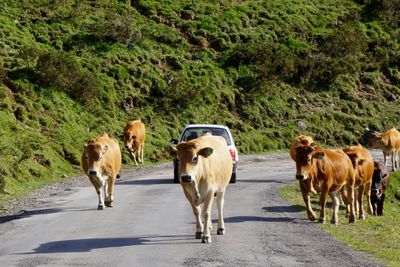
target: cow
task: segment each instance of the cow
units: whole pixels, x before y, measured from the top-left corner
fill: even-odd
[[[390,177],[386,169],[386,168],[382,162],[376,162],[375,160],[374,165],[374,170],[372,182],[371,193],[371,200],[373,211],[373,215],[378,216],[384,215],[383,214],[383,205],[385,197],[385,192],[389,185],[390,181],[389,177]]]
[[[310,189],[308,185],[310,181],[316,190],[321,193],[319,202],[320,206],[320,212],[319,223],[325,223],[325,208],[328,195],[331,197],[333,205],[333,215],[331,221],[332,224],[338,224],[339,194],[343,190],[347,191],[345,202],[349,206],[350,212],[349,219],[349,223],[355,223],[354,200],[354,191],[355,175],[350,158],[341,150],[328,150],[308,145],[300,145],[296,147],[296,179],[300,181],[300,187],[307,211],[307,216],[311,221],[315,221],[315,214],[311,207],[310,199],[309,195]]]
[[[113,194],[115,182],[121,167],[121,154],[119,145],[117,140],[110,138],[107,133],[103,133],[102,135],[88,141],[84,146],[82,157],[82,168],[84,172],[89,178],[95,189],[98,196],[98,210],[103,210],[104,206],[109,207],[113,207]]]
[[[191,206],[196,220],[196,228],[195,239],[202,239],[202,243],[211,243],[211,237],[210,232],[212,228],[211,217],[211,207],[215,196],[217,202],[218,222],[217,235],[225,235],[225,228],[223,216],[224,197],[226,189],[231,177],[233,165],[231,156],[225,139],[219,136],[206,135],[186,142],[181,142],[175,147],[170,147],[170,153],[178,159],[178,171],[179,179],[185,195]]]
[[[138,161],[143,164],[144,162],[144,154],[145,132],[145,126],[143,122],[139,119],[137,120],[130,121],[125,125],[123,136],[124,140],[124,144],[126,148],[130,154],[133,159],[136,166],[138,165]]]
[[[392,170],[394,172],[398,166],[399,168],[398,155],[400,148],[400,132],[396,128],[392,128],[387,131],[383,133],[376,132],[372,133],[372,136],[369,142],[369,147],[372,148],[381,149],[383,153],[384,157],[384,163],[387,167],[387,156],[391,156]]]
[[[306,145],[315,146],[315,144],[313,138],[309,136],[304,135],[300,135],[293,139],[291,144],[290,151],[290,156],[294,162],[295,160],[296,162],[296,147],[300,145]],[[317,193],[312,184],[309,179],[308,182],[308,186],[310,190],[310,192],[316,195]]]
[[[355,206],[356,216],[358,213],[359,219],[364,220],[365,218],[364,212],[363,197],[365,193],[367,196],[367,205],[369,214],[372,214],[372,207],[370,197],[371,193],[371,189],[372,179],[374,171],[374,162],[372,157],[368,150],[361,145],[354,146],[349,146],[343,149],[343,150],[350,159],[352,163],[353,167],[355,171],[355,179],[356,201]]]

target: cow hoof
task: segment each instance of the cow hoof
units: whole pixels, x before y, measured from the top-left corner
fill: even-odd
[[[203,237],[202,239],[202,243],[211,243],[211,238],[209,237]]]
[[[196,232],[195,237],[195,239],[201,239],[202,235],[202,232]]]
[[[338,221],[336,220],[331,220],[331,224],[338,225]]]
[[[217,235],[224,235],[225,233],[224,229],[223,228],[219,228],[217,231]]]
[[[355,223],[356,219],[355,221],[355,218],[350,218],[349,221],[349,223]]]
[[[103,210],[104,206],[103,208],[103,205],[98,205],[98,210]]]
[[[325,223],[325,219],[321,219],[321,218],[317,221],[320,223],[324,224]]]
[[[366,216],[365,218],[365,215],[360,215],[359,218],[361,220],[365,220]]]
[[[105,204],[106,207],[113,207],[113,202],[111,201],[106,201]]]
[[[315,221],[315,217],[314,216],[310,216],[308,217],[310,221]]]

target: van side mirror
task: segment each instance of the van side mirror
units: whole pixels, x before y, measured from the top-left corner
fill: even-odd
[[[179,141],[176,139],[171,139],[171,144],[176,145],[177,145]]]

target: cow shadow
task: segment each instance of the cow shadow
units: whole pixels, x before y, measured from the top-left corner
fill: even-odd
[[[18,254],[31,254],[54,253],[70,253],[89,252],[96,249],[114,248],[131,246],[152,245],[167,245],[183,243],[182,244],[198,243],[198,241],[194,239],[193,235],[160,236],[160,235],[151,235],[147,236],[128,237],[108,238],[92,238],[68,240],[64,240],[48,242],[40,245],[31,252],[23,253]]]
[[[140,179],[134,180],[118,181],[117,184],[122,185],[148,185],[167,184],[171,184],[173,183],[173,179],[171,178],[159,178],[155,179]]]
[[[267,212],[285,212],[294,213],[301,212],[306,210],[305,206],[299,205],[289,205],[287,206],[279,206],[263,207],[262,209]]]
[[[296,220],[296,218],[284,217],[270,217],[250,216],[236,216],[234,217],[228,217],[224,218],[224,222],[227,223],[234,223],[253,222],[292,222]],[[213,223],[217,223],[217,220],[212,220]]]
[[[42,215],[56,213],[63,211],[62,209],[54,208],[47,208],[47,209],[27,210],[22,211],[20,214],[8,215],[4,216],[0,216],[0,223],[3,223],[14,220],[21,219],[34,216],[37,215]]]
[[[286,181],[271,179],[262,179],[264,180],[257,179],[239,180],[238,178],[237,183],[276,183],[285,184],[289,182]]]

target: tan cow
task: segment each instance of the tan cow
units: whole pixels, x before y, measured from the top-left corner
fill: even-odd
[[[307,145],[301,145],[296,148],[296,179],[300,180],[300,187],[304,201],[306,205],[308,218],[313,222],[315,219],[315,214],[311,207],[309,192],[310,192],[307,181],[310,179],[315,189],[321,193],[320,200],[320,213],[319,222],[325,223],[325,208],[328,194],[331,197],[333,205],[333,214],[331,224],[338,224],[339,197],[339,193],[342,189],[346,189],[348,198],[345,199],[345,203],[349,205],[350,209],[349,223],[355,222],[354,201],[354,190],[355,176],[352,164],[348,156],[341,150],[326,150],[319,147],[315,147]]]
[[[196,239],[202,239],[202,243],[211,243],[211,237],[210,232],[212,228],[211,217],[211,208],[214,197],[216,196],[218,216],[218,224],[217,235],[224,235],[225,229],[223,216],[224,194],[231,177],[233,165],[231,157],[225,139],[220,136],[203,136],[193,140],[179,143],[176,148],[171,147],[170,152],[178,158],[178,171],[180,182],[186,197],[191,205],[196,221]]]
[[[133,159],[135,164],[138,165],[138,161],[140,163],[144,163],[144,154],[145,132],[145,125],[139,118],[138,120],[130,121],[127,124],[124,129],[124,144]]]
[[[300,135],[293,139],[290,149],[290,155],[293,161],[296,161],[296,147],[298,147],[300,145],[304,145],[315,146],[315,144],[313,138],[309,136],[304,135]],[[310,192],[316,195],[317,193],[309,179],[308,181],[308,185]]]
[[[356,214],[358,213],[360,219],[365,220],[363,201],[363,197],[365,193],[367,196],[367,205],[369,214],[372,214],[371,194],[371,189],[372,179],[374,171],[374,162],[372,157],[368,150],[360,145],[355,146],[350,146],[343,149],[343,150],[348,156],[352,162],[353,167],[355,171],[355,180],[356,200],[355,206]]]
[[[98,210],[103,210],[104,206],[111,207],[113,206],[113,195],[115,180],[119,172],[121,165],[121,154],[119,145],[117,140],[111,138],[104,132],[103,135],[97,137],[87,142],[84,146],[82,157],[82,166],[84,173],[88,176],[98,195],[99,202],[98,205]]]
[[[369,147],[383,150],[382,151],[384,156],[384,165],[387,166],[387,156],[391,156],[392,167],[392,171],[395,171],[396,168],[399,167],[398,156],[399,151],[400,153],[400,132],[395,128],[391,128],[391,129],[383,133],[374,132],[369,142]]]

